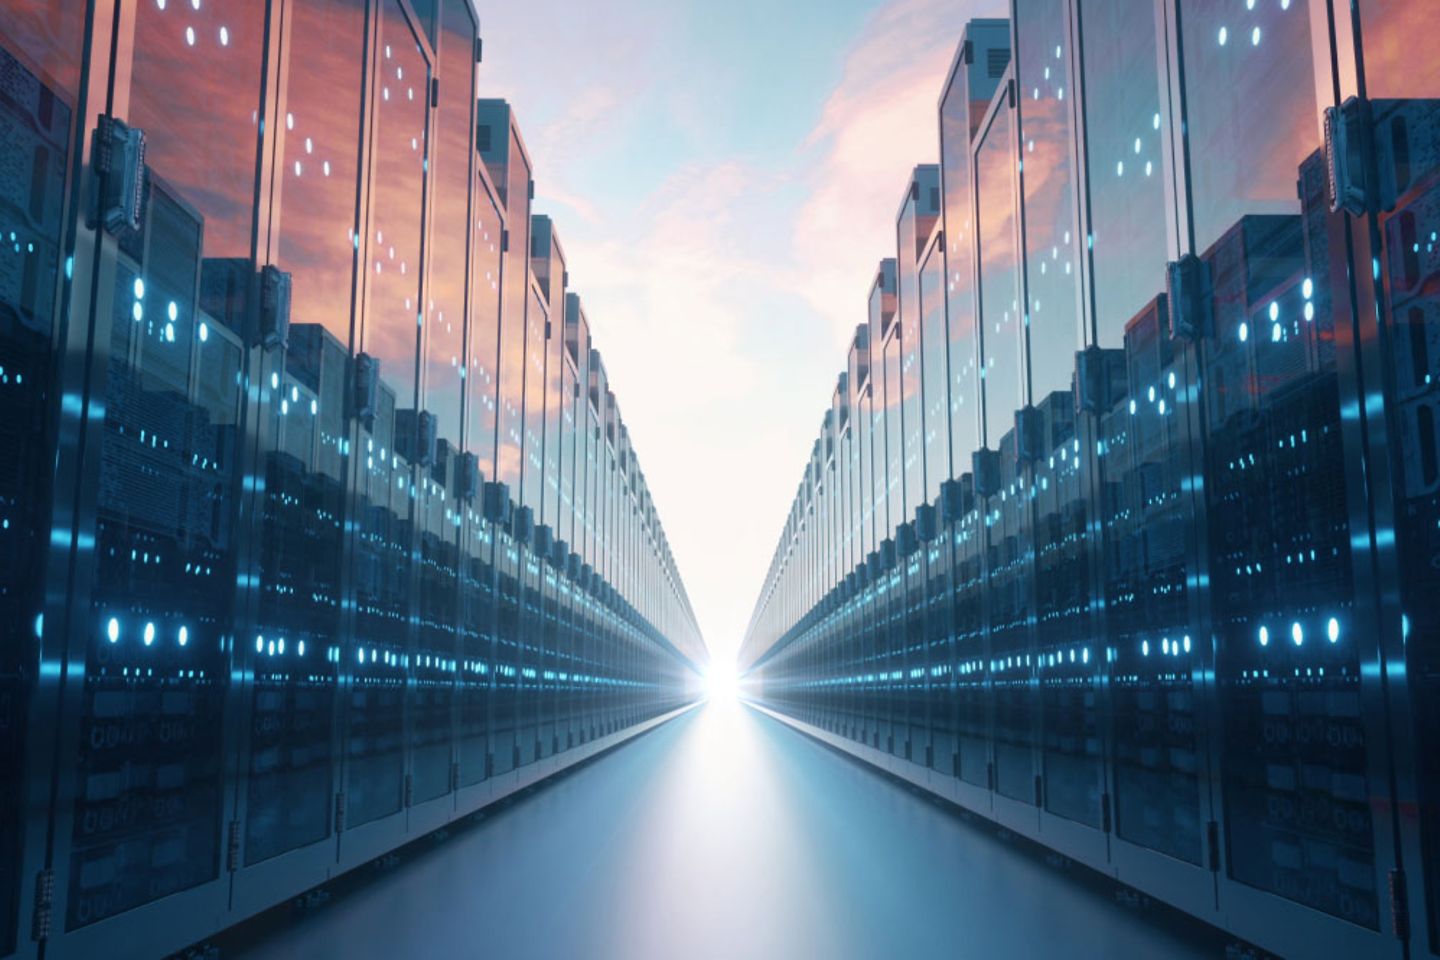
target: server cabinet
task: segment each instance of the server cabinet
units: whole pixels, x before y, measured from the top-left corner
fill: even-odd
[[[1082,347],[1081,274],[1074,121],[1074,51],[1069,4],[1062,0],[1016,0],[1012,43],[1020,151],[1018,169],[1021,221],[1026,406],[1016,418],[1017,447],[1029,470],[1021,483],[1028,485],[1034,582],[1035,664],[1039,679],[1038,717],[1040,744],[1037,797],[1042,809],[1042,829],[1056,845],[1090,863],[1104,863],[1106,853],[1102,828],[1101,660],[1090,645],[1098,625],[1088,597],[1091,591],[1089,497],[1092,464],[1077,428],[1073,387],[1076,352]],[[1092,829],[1075,831],[1075,823]]]
[[[354,649],[342,659],[351,667],[345,715],[342,861],[367,860],[403,834],[412,783],[407,780],[408,742],[412,734],[408,705],[415,645],[413,598],[420,582],[414,559],[420,518],[417,494],[430,449],[433,421],[427,429],[419,405],[422,258],[431,120],[428,96],[434,58],[413,15],[399,0],[389,0],[380,7],[372,42],[373,82],[367,94],[371,104],[369,218],[362,222],[360,244],[365,270],[361,343],[367,359],[378,366],[372,416],[362,417],[358,444],[355,536],[353,547]]]
[[[187,35],[173,13],[141,5],[118,21],[119,58],[108,100],[115,117],[145,132],[149,193],[132,194],[134,218],[108,217],[115,241],[91,279],[104,288],[94,307],[88,390],[83,462],[99,464],[81,486],[75,578],[70,585],[66,686],[62,692],[51,863],[57,872],[51,951],[78,956],[114,938],[158,939],[145,928],[184,903],[191,916],[166,924],[202,930],[222,913],[228,891],[222,835],[233,814],[233,795],[225,789],[237,718],[231,676],[237,573],[248,562],[238,530],[238,508],[256,410],[244,387],[260,361],[256,192],[266,168],[251,119],[264,107],[266,10],[257,6],[230,18],[207,10]]]
[[[1392,720],[1388,739],[1396,756],[1395,811],[1401,846],[1390,880],[1392,926],[1408,927],[1411,956],[1440,954],[1440,769],[1435,761],[1437,677],[1435,601],[1432,588],[1438,531],[1436,449],[1437,312],[1433,293],[1436,161],[1433,145],[1440,81],[1431,58],[1410,55],[1413,39],[1434,27],[1434,12],[1427,5],[1368,0],[1335,25],[1334,39],[1342,101],[1328,118],[1332,129],[1359,135],[1363,158],[1330,158],[1340,210],[1327,226],[1330,270],[1357,277],[1352,308],[1356,317],[1377,317],[1378,323],[1357,325],[1354,344],[1359,357],[1361,383],[1385,391],[1384,415],[1363,410],[1368,476],[1377,535],[1374,546],[1381,649],[1388,676],[1405,676],[1406,684],[1389,684],[1386,699]],[[1342,316],[1348,290],[1334,283],[1332,295],[1337,315]],[[1356,516],[1357,498],[1351,497],[1351,517]]]
[[[1082,432],[1081,455],[1093,450],[1092,510],[1100,532],[1092,551],[1109,688],[1107,796],[1111,830],[1110,857],[1115,873],[1201,915],[1213,909],[1215,890],[1207,840],[1211,812],[1201,680],[1209,664],[1209,644],[1192,616],[1195,524],[1186,410],[1194,406],[1193,375],[1170,335],[1169,313],[1163,293],[1167,250],[1173,239],[1167,194],[1169,106],[1162,98],[1155,7],[1139,22],[1133,6],[1117,2],[1083,3],[1073,11],[1080,99],[1077,105],[1077,144],[1080,154],[1087,349],[1076,370],[1077,423]]]
[[[940,104],[941,177],[945,284],[943,288],[947,326],[949,423],[953,481],[941,497],[941,527],[952,557],[952,632],[955,639],[953,721],[956,731],[954,768],[970,805],[988,810],[990,781],[989,656],[985,623],[982,519],[987,516],[976,499],[972,455],[982,447],[981,340],[976,309],[978,281],[972,140],[982,123],[1009,61],[1009,30],[1007,21],[973,21],[965,28]]]
[[[430,155],[431,185],[427,192],[430,227],[422,305],[421,406],[417,416],[419,542],[416,629],[410,677],[410,754],[407,782],[410,831],[415,832],[445,821],[456,807],[452,791],[458,786],[457,727],[459,668],[462,489],[468,468],[463,457],[464,370],[469,287],[471,186],[474,174],[474,19],[463,0],[452,0],[445,5],[436,4],[433,30],[439,90],[432,90],[433,144]]]
[[[524,514],[517,508],[523,500],[521,481],[525,442],[526,311],[530,300],[529,278],[531,165],[510,106],[502,101],[477,100],[476,142],[505,213],[500,240],[500,319],[496,374],[496,436],[494,478],[487,490],[486,515],[493,525],[496,596],[496,635],[490,703],[490,768],[495,775],[507,772],[519,765],[518,723],[521,658],[521,544],[529,535]]]
[[[1202,382],[1200,444],[1206,476],[1205,562],[1215,651],[1215,710],[1221,735],[1211,743],[1220,783],[1220,826],[1224,842],[1220,907],[1239,929],[1273,927],[1277,917],[1303,904],[1306,929],[1293,933],[1292,951],[1350,942],[1357,951],[1379,947],[1382,877],[1393,856],[1387,811],[1372,804],[1385,778],[1383,713],[1366,707],[1364,678],[1379,655],[1367,628],[1369,602],[1356,590],[1352,534],[1347,476],[1334,468],[1346,460],[1340,373],[1349,361],[1336,354],[1331,290],[1345,282],[1330,276],[1325,260],[1327,208],[1316,98],[1327,64],[1313,60],[1314,43],[1330,29],[1322,11],[1255,10],[1235,25],[1212,5],[1185,3],[1176,41],[1185,58],[1184,78],[1185,104],[1189,233],[1204,282],[1198,299],[1170,305],[1182,332],[1187,309],[1199,318],[1192,346]],[[1241,150],[1258,158],[1242,191],[1220,159]],[[1222,92],[1210,88],[1222,70],[1227,80]]]
[[[501,331],[501,274],[505,229],[504,208],[484,163],[477,163],[472,174],[471,227],[468,231],[471,254],[470,279],[471,298],[466,329],[466,352],[462,370],[465,396],[464,415],[465,447],[457,480],[463,523],[461,529],[458,706],[457,761],[457,808],[462,811],[471,810],[481,794],[478,786],[487,780],[493,768],[492,724],[494,687],[497,681],[497,632],[496,531],[503,502],[507,500],[495,482],[498,444],[498,354]]]
[[[73,508],[84,411],[78,404],[61,405],[62,393],[83,397],[87,386],[83,364],[91,298],[112,288],[108,273],[96,274],[96,265],[112,259],[78,201],[84,158],[91,147],[99,106],[107,97],[113,6],[47,8],[11,2],[0,9],[0,72],[7,78],[0,104],[0,163],[7,171],[0,207],[0,415],[8,464],[0,484],[0,768],[0,954],[32,956],[52,923],[51,912],[37,909],[55,874],[47,872],[45,810],[53,774],[53,717],[67,645],[67,572],[78,520]],[[83,614],[80,630],[89,634],[94,627]]]
[[[1024,335],[1016,175],[1018,166],[1012,83],[1008,83],[997,93],[974,153],[979,283],[985,445],[973,460],[977,491],[984,503],[984,596],[990,652],[987,668],[993,730],[991,783],[998,796],[1027,805],[1038,804],[1034,751],[1034,718],[1030,621],[1033,614],[1033,582],[1028,479],[1016,433],[1028,416],[1015,417],[1025,398],[1022,341]],[[1018,828],[1034,830],[1036,825],[1017,809],[996,807]]]

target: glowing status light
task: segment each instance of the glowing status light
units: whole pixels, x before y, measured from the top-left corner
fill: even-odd
[[[229,36],[228,28],[222,25],[219,30],[219,39],[222,46],[228,46]]]
[[[106,636],[111,644],[118,642],[120,631],[120,625],[117,618],[113,617],[108,620],[106,631]]]
[[[177,639],[180,646],[183,647],[188,644],[188,628],[184,626],[181,626],[178,631]]]
[[[1306,302],[1303,309],[1303,314],[1306,321],[1313,321],[1315,312],[1313,303]]]
[[[143,643],[147,646],[151,646],[155,638],[155,626],[153,622],[146,622],[142,635]]]
[[[1279,314],[1279,307],[1278,302],[1272,302],[1269,306],[1268,311],[1269,318],[1273,321],[1278,320]]]
[[[1240,342],[1247,342],[1249,333],[1247,323],[1243,322],[1239,326],[1238,331],[1238,335]]]
[[[201,342],[207,341],[209,336],[208,325],[202,321],[199,326],[198,331],[198,335]]]
[[[1299,622],[1294,622],[1291,628],[1291,637],[1296,646],[1302,646],[1304,639],[1303,628]]]
[[[1252,29],[1251,38],[1252,45],[1256,46],[1260,43],[1261,37],[1261,28],[1257,26]]]
[[[185,33],[187,45],[193,46],[195,44],[196,38],[195,32],[193,27],[187,27]]]
[[[1160,130],[1161,120],[1161,116],[1159,112],[1157,112],[1153,115],[1152,122],[1152,128],[1156,130]]]
[[[1302,295],[1307,301],[1313,297],[1314,288],[1313,279],[1307,277],[1302,284]]]
[[[1185,654],[1191,652],[1191,639],[1189,635],[1185,635],[1183,638],[1183,646]]]
[[[1340,633],[1340,625],[1337,618],[1332,617],[1328,620],[1327,627],[1327,635],[1328,639],[1332,644],[1338,641]]]
[[[143,319],[144,312],[142,304],[137,301],[132,305],[132,317],[137,322]]]
[[[1269,636],[1268,628],[1264,626],[1260,626],[1258,633],[1259,644],[1263,647],[1268,646],[1270,637]]]
[[[1228,40],[1228,29],[1223,26],[1219,29],[1218,36],[1218,42],[1220,46],[1225,46]]]
[[[1149,645],[1148,640],[1142,640],[1142,655],[1148,656],[1149,652]]]

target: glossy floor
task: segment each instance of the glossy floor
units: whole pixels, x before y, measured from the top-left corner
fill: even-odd
[[[732,701],[707,703],[528,797],[296,923],[284,925],[241,954],[250,958],[448,957],[750,960],[754,958],[1161,957],[1217,956],[1217,947],[1115,903],[1112,895],[1081,883],[768,717]]]

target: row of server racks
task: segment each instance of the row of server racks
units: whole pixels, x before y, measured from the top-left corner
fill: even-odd
[[[1440,60],[1420,48],[1440,27],[1440,6],[1420,0],[1013,0],[1009,19],[970,21],[941,92],[939,164],[915,167],[896,217],[896,256],[881,263],[750,623],[741,658],[750,697],[815,734],[1127,885],[1282,956],[1423,957],[1440,954],[1440,239]]]
[[[550,219],[533,214],[531,165],[509,105],[477,98],[478,19],[468,0],[0,0],[0,957],[163,956],[298,894],[658,722],[692,700],[701,639],[673,558]]]

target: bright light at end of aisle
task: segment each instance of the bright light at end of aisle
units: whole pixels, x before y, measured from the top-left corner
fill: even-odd
[[[723,659],[710,661],[706,670],[704,681],[706,698],[713,701],[734,700],[738,693],[738,679],[734,662]]]

